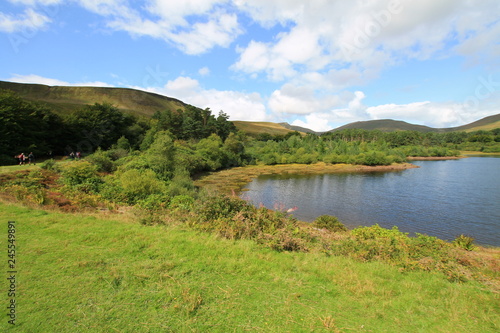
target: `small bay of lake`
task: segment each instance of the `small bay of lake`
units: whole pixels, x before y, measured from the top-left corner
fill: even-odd
[[[450,241],[462,233],[476,238],[476,243],[483,245],[500,246],[500,158],[492,157],[472,157],[458,160],[432,161],[414,161],[420,168],[401,171],[312,175],[272,175],[260,176],[245,186],[242,197],[257,206],[263,205],[273,210],[277,206],[288,208],[299,207],[293,214],[298,219],[304,221],[312,221],[320,215],[334,215],[349,228],[378,224],[386,229],[396,226],[403,232],[426,234]]]

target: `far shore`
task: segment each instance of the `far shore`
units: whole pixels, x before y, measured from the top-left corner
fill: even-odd
[[[243,187],[257,177],[263,175],[300,174],[302,175],[315,174],[351,173],[358,172],[379,172],[400,171],[419,167],[410,163],[400,163],[383,166],[374,166],[343,164],[329,164],[322,162],[317,163],[308,165],[304,164],[289,164],[267,165],[257,165],[233,168],[225,170],[210,173],[201,177],[194,182],[198,186],[228,194],[232,193],[235,194],[241,192]]]
[[[423,157],[407,157],[407,160],[412,161],[428,161],[437,160],[435,161],[442,160],[456,160],[464,158],[467,158],[467,156],[460,155],[462,156],[445,156],[439,157],[435,156]]]

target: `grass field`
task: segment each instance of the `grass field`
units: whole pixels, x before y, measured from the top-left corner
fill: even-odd
[[[8,324],[8,317],[4,315],[0,327],[2,332],[241,332],[245,331],[268,332],[497,332],[500,328],[498,295],[473,282],[462,284],[448,282],[442,274],[422,272],[401,273],[397,268],[378,262],[364,263],[341,257],[329,257],[320,253],[302,253],[276,252],[262,247],[251,241],[231,241],[185,229],[183,225],[159,226],[142,226],[122,214],[109,217],[65,214],[0,203],[0,218],[4,235],[0,237],[0,249],[7,254],[7,221],[16,221],[16,326]],[[6,314],[8,281],[2,277],[3,310]],[[3,271],[6,276],[8,258],[5,254]]]

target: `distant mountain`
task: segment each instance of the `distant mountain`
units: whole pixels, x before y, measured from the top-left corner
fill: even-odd
[[[284,123],[278,123],[282,126],[293,131],[296,131],[304,133],[317,134],[321,134],[318,132],[313,131],[313,130],[298,126],[292,125],[288,124],[290,123],[282,122]]]
[[[238,130],[251,134],[257,135],[258,134],[283,135],[296,131],[296,129],[289,128],[289,126],[284,126],[284,123],[262,122],[238,121],[233,121],[233,122]],[[307,132],[300,131],[299,132],[305,133]]]
[[[386,132],[397,131],[402,131],[406,130],[410,131],[429,132],[435,131],[437,130],[430,127],[420,125],[416,125],[408,123],[403,121],[399,121],[388,119],[379,120],[361,121],[350,123],[332,130],[332,131],[336,131],[348,129],[378,130]]]
[[[175,111],[179,109],[184,110],[186,104],[176,99],[152,93],[126,88],[85,87],[50,86],[38,84],[25,84],[0,81],[0,89],[7,89],[15,92],[27,100],[46,103],[55,113],[66,113],[75,111],[85,105],[97,103],[108,103],[113,105],[122,111],[138,115],[151,116],[157,111],[164,110],[170,110]]]
[[[331,131],[337,131],[347,129],[379,130],[384,132],[401,131],[407,130],[411,131],[428,132],[442,132],[465,131],[467,132],[481,130],[491,130],[496,128],[500,128],[500,114],[486,117],[472,123],[457,127],[447,128],[434,128],[426,126],[412,124],[402,121],[398,121],[389,119],[354,122],[337,128]]]
[[[445,131],[449,132],[454,131],[464,131],[468,132],[480,130],[492,130],[500,127],[500,114],[496,114],[498,115],[489,116],[469,124],[457,127],[450,128],[444,129],[440,129],[441,131]]]

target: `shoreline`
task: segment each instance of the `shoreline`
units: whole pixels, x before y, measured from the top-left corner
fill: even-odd
[[[401,171],[420,167],[410,163],[401,163],[382,166],[373,166],[346,164],[328,164],[323,162],[319,162],[314,164],[288,164],[266,165],[255,165],[242,167],[238,167],[220,171],[212,172],[202,176],[195,181],[195,185],[201,187],[211,190],[219,191],[225,194],[237,194],[243,191],[242,188],[249,183],[255,178],[262,175],[272,175],[293,174],[306,175],[323,174],[346,173],[381,172]]]
[[[436,160],[434,161],[447,160],[456,160],[465,158],[469,158],[466,156],[460,155],[462,156],[446,156],[438,157],[434,156],[424,157],[417,157],[419,156],[413,157],[407,157],[407,160],[412,161],[431,161]]]

